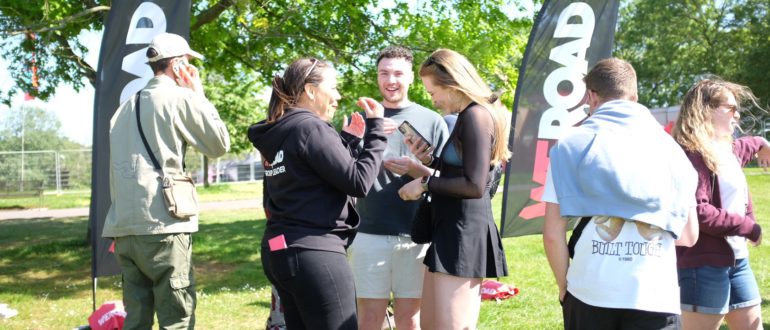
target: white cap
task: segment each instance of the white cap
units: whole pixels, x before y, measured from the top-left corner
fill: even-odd
[[[189,55],[203,60],[203,56],[199,53],[192,50],[186,40],[182,37],[176,34],[166,33],[162,33],[155,36],[150,43],[149,48],[154,49],[157,53],[155,57],[148,58],[149,62],[155,62],[161,59]]]

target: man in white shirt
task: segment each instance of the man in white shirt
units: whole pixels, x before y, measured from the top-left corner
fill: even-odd
[[[679,146],[664,131],[645,107],[637,103],[636,75],[630,63],[613,58],[598,62],[585,77],[591,116],[578,127],[569,131],[551,150],[551,164],[542,201],[547,202],[543,235],[545,251],[559,288],[559,300],[563,303],[564,329],[621,329],[629,327],[644,329],[676,329],[680,328],[679,294],[674,244],[692,245],[697,239],[697,219],[694,212],[694,196],[697,180],[694,170]],[[571,264],[565,237],[570,217],[585,218],[585,226],[574,248],[574,256]]]

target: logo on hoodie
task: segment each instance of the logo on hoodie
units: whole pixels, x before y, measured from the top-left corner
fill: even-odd
[[[285,173],[285,166],[281,165],[283,166],[275,167],[282,162],[284,157],[283,150],[279,150],[276,155],[273,161],[270,165],[271,169],[265,171],[265,176],[274,176],[283,173]]]

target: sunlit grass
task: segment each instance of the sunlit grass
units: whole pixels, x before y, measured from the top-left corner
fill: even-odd
[[[70,192],[66,191],[61,194],[56,194],[52,192],[47,192],[42,198],[34,197],[8,198],[6,197],[0,198],[0,210],[7,209],[23,209],[38,208],[59,209],[89,207],[91,202],[90,197],[91,192],[87,190],[81,190]],[[221,184],[213,184],[208,187],[197,185],[197,190],[200,202],[217,201],[237,200],[258,198],[261,196],[262,186],[261,181],[254,182],[245,182]]]
[[[86,324],[91,311],[90,247],[85,243],[87,218],[45,219],[0,221],[0,301],[19,311],[19,315],[6,320],[0,320],[0,329],[67,329]],[[208,211],[202,214],[200,231],[194,235],[194,257],[198,296],[197,329],[245,329],[262,328],[270,307],[270,286],[261,269],[259,246],[264,226],[263,212],[258,209]],[[561,312],[557,299],[557,289],[546,261],[540,235],[503,239],[510,275],[499,280],[519,287],[519,296],[499,302],[483,302],[478,329],[562,329]],[[766,242],[761,247],[751,249],[751,264],[760,286],[763,302],[763,320],[770,320],[770,313],[767,304],[770,299],[770,250]],[[770,225],[770,174],[751,174],[747,176],[755,206],[757,220],[766,228]],[[121,300],[120,276],[98,278],[97,300],[99,304],[109,300]],[[220,188],[219,193],[258,194],[247,197],[258,198],[261,186],[254,184],[255,188],[240,187]],[[498,217],[502,194],[498,194],[493,202]]]

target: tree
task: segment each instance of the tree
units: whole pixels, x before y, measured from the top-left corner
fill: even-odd
[[[213,1],[193,0],[191,24],[191,45],[207,57],[202,70],[217,78],[212,82],[226,88],[211,88],[207,93],[210,98],[219,100],[218,108],[233,137],[243,136],[242,125],[251,124],[243,121],[243,106],[252,102],[254,94],[268,89],[271,78],[293,59],[305,56],[313,56],[331,61],[340,72],[341,90],[344,98],[336,123],[345,114],[355,110],[353,99],[360,95],[379,96],[373,62],[378,50],[390,44],[402,44],[415,48],[417,64],[430,52],[439,47],[453,48],[465,54],[478,68],[483,77],[495,88],[505,88],[511,91],[502,100],[511,105],[520,62],[532,21],[531,17],[513,18],[506,14],[507,6],[517,6],[518,0],[456,0],[452,1],[428,0],[411,7],[406,0],[396,0],[391,7],[384,7],[376,0],[311,0],[305,1],[283,0],[223,0]],[[47,99],[60,83],[71,83],[77,90],[85,81],[94,82],[96,72],[81,59],[86,50],[76,39],[82,30],[100,30],[109,8],[108,0],[38,0],[33,2],[14,2],[0,6],[0,45],[5,50],[3,55],[12,62],[13,79],[21,90],[33,90],[28,69],[33,55],[39,70],[40,87],[34,93],[43,99]],[[420,87],[412,90],[411,97],[422,104],[429,105],[427,95]],[[233,150],[251,150],[245,139],[233,138]],[[245,81],[248,88],[231,89]],[[2,95],[7,102],[10,94],[6,91]],[[25,38],[32,31],[36,38]],[[265,117],[249,117],[250,121]],[[256,103],[245,108],[253,110]],[[216,95],[218,93],[239,95]]]
[[[84,148],[79,144],[66,138],[61,131],[61,124],[55,114],[46,110],[42,103],[36,100],[31,101],[26,101],[17,107],[12,108],[0,127],[0,151],[21,151],[22,147],[22,138],[24,143],[23,149],[27,151],[74,149]]]
[[[55,169],[55,160],[50,157],[56,155],[52,152],[41,153],[37,151],[57,151],[67,149],[82,149],[83,146],[66,138],[61,131],[61,125],[57,117],[43,107],[42,103],[36,100],[26,101],[19,106],[11,109],[0,126],[0,151],[5,152],[0,159],[0,181],[21,181],[22,176],[25,180],[36,180],[44,182]]]
[[[640,98],[640,102],[649,106],[659,106],[678,105],[689,88],[700,79],[715,75],[725,79],[749,86],[760,99],[764,107],[770,99],[770,90],[765,73],[770,69],[770,60],[767,56],[770,46],[767,42],[770,37],[770,21],[768,15],[770,0],[691,0],[674,2],[659,0],[632,0],[622,10],[616,40],[616,56],[629,60],[637,70]],[[743,117],[760,118],[766,116],[766,111],[754,108]]]

